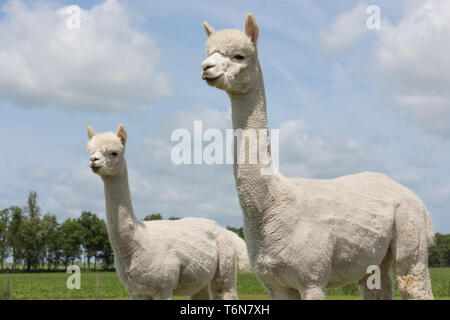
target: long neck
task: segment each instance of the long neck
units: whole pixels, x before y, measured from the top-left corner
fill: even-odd
[[[269,169],[272,163],[269,139],[265,92],[262,71],[258,60],[257,67],[258,79],[253,88],[248,92],[244,94],[229,94],[232,106],[232,121],[234,131],[241,129],[244,131],[256,131],[256,138],[258,146],[261,144],[261,137],[266,135],[266,158],[268,161],[262,162],[258,153],[258,159],[256,164],[251,164],[248,162],[239,164],[235,155],[234,168],[234,173],[240,201],[244,213],[248,217],[260,214],[267,208],[266,203],[273,197],[270,195],[273,184],[273,176],[262,174],[261,169]],[[246,139],[238,140],[237,150],[241,150],[241,146],[245,148],[245,160],[250,158],[248,157],[250,149],[248,145],[242,146],[242,144],[246,144]]]
[[[245,94],[229,94],[232,106],[232,121],[234,129],[268,129],[268,125],[266,107],[266,101],[263,76],[259,61],[257,63],[257,70],[258,78],[254,86]]]
[[[108,232],[111,243],[115,253],[123,257],[131,254],[135,248],[134,243],[134,236],[138,222],[134,215],[128,181],[128,175],[126,165],[124,162],[124,167],[121,174],[110,177],[102,177],[104,182],[105,191],[106,211]]]

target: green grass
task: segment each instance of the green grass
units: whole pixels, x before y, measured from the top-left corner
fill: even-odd
[[[128,299],[128,295],[119,280],[115,272],[92,272],[82,271],[81,276],[81,290],[69,290],[66,286],[67,279],[70,275],[66,273],[22,273],[12,274],[13,284],[13,299],[20,299]],[[238,293],[240,299],[251,300],[263,300],[268,299],[266,291],[258,281],[253,274],[240,274],[238,277]],[[436,299],[450,299],[450,268],[430,268],[433,290]],[[327,299],[334,300],[356,300],[360,299],[359,291],[355,283],[344,287],[338,288],[327,289]],[[9,284],[10,274],[0,274],[0,299],[9,299]],[[99,280],[99,296],[97,296],[97,283],[96,278],[98,274]],[[396,289],[396,299],[399,299],[398,289]],[[177,299],[182,299],[185,297],[177,297]]]
[[[14,299],[97,299],[97,290],[96,279],[97,273],[93,272],[81,272],[81,289],[77,290],[69,290],[66,285],[67,279],[70,275],[66,273],[25,273],[13,274],[13,295]],[[99,272],[99,293],[100,297],[105,299],[127,297],[128,295],[120,282],[115,272]],[[0,289],[8,287],[10,274],[0,274]],[[5,292],[5,290],[0,290],[0,292]]]
[[[450,297],[450,268],[430,268],[430,273],[434,297]],[[359,290],[356,284],[351,284],[343,287],[327,289],[326,294],[332,296],[359,296]],[[400,297],[400,295],[396,281],[394,283],[395,293],[395,297]]]

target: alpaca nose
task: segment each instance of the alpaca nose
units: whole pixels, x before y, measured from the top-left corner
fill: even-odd
[[[210,60],[205,60],[201,65],[201,66],[203,70],[204,71],[205,71],[211,68],[216,66],[216,64]]]
[[[96,162],[95,161],[99,160],[99,157],[95,155],[93,155],[90,157],[90,161],[92,162]]]

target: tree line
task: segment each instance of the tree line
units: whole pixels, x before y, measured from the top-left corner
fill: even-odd
[[[114,255],[109,240],[105,221],[92,212],[83,210],[79,218],[69,218],[59,224],[55,215],[48,213],[42,216],[40,208],[37,203],[37,192],[29,192],[26,205],[22,207],[12,206],[0,211],[0,271],[5,271],[5,261],[12,258],[12,264],[8,270],[13,272],[22,270],[27,272],[45,270],[52,271],[76,263],[82,263],[86,269],[91,269],[91,261],[94,260],[93,269],[97,269],[97,262],[101,262],[103,269],[114,269]],[[429,267],[450,267],[450,234],[443,234],[437,233],[435,244],[429,249]],[[156,213],[147,216],[142,220],[163,220],[162,214]],[[244,238],[243,229],[227,226],[227,229],[237,233],[240,237]],[[168,220],[177,220],[179,217],[169,217]]]
[[[94,260],[93,269],[97,269],[97,262],[101,262],[103,269],[114,269],[114,255],[109,240],[105,221],[92,212],[83,210],[79,218],[68,218],[63,223],[58,223],[56,216],[49,213],[42,215],[41,210],[37,203],[37,193],[31,191],[28,196],[26,205],[22,207],[18,206],[12,206],[0,211],[0,272],[6,271],[5,262],[8,258],[13,261],[8,270],[13,272],[20,271],[32,272],[45,270],[50,271],[57,271],[61,267],[67,268],[68,264],[82,263],[86,269],[91,269],[91,261]],[[162,214],[157,213],[146,216],[143,220],[163,220]],[[236,232],[243,238],[243,230],[230,227],[226,228]],[[181,218],[169,216],[168,220],[176,220]]]
[[[66,267],[70,264],[79,263],[84,260],[85,266],[90,270],[92,257],[94,260],[94,269],[96,269],[98,261],[102,263],[103,268],[109,269],[114,264],[113,252],[109,240],[105,222],[94,213],[87,211],[83,211],[80,217],[75,219],[69,218],[59,224],[55,215],[48,213],[42,216],[40,208],[37,203],[37,192],[30,192],[25,207],[13,206],[0,211],[0,270],[5,271],[5,259],[12,258],[12,264],[9,270],[14,272],[22,270],[27,272],[44,270],[53,271],[62,266]]]
[[[435,242],[433,246],[429,250],[429,267],[450,267],[450,234],[445,234],[435,233]]]

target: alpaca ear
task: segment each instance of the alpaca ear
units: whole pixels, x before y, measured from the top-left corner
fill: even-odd
[[[92,139],[93,136],[97,134],[94,130],[89,124],[86,128],[87,130],[87,134],[90,140],[91,139]]]
[[[117,135],[120,139],[123,145],[125,145],[127,138],[127,133],[125,127],[122,123],[120,123],[117,129]]]
[[[210,26],[208,22],[204,21],[203,22],[203,26],[208,37],[213,33],[215,32],[214,28],[211,25]]]
[[[254,44],[256,44],[258,39],[259,33],[259,28],[256,22],[256,20],[254,16],[251,12],[249,12],[246,17],[245,21],[245,25],[244,27],[245,33],[251,40]]]

